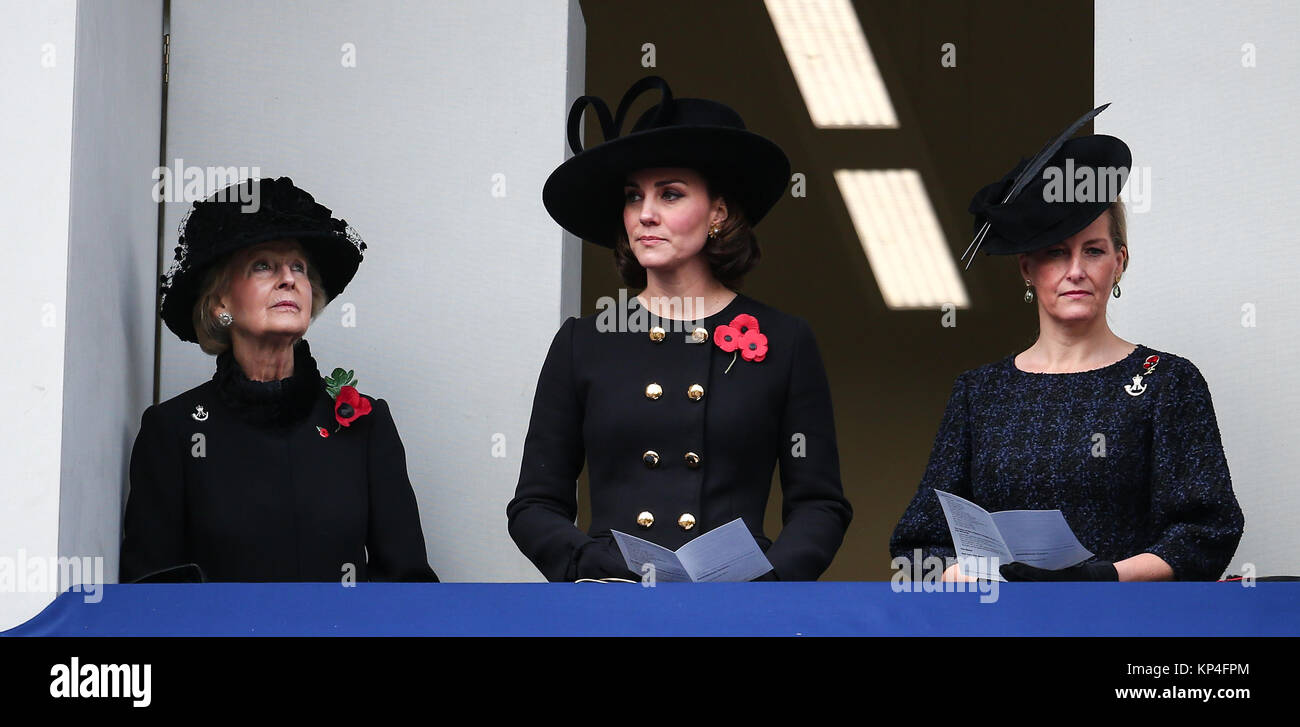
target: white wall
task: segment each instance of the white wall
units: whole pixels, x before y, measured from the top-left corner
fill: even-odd
[[[515,487],[536,378],[551,339],[565,316],[579,311],[579,242],[566,239],[542,207],[540,191],[547,176],[565,157],[565,121],[569,103],[583,88],[584,28],[577,0],[498,0],[478,2],[270,3],[247,1],[172,4],[167,158],[198,166],[260,167],[261,176],[288,176],[357,229],[369,245],[357,278],[316,320],[307,337],[323,373],[339,366],[355,370],[361,392],[388,399],[405,444],[432,565],[445,581],[541,580],[507,535],[505,509]],[[160,396],[169,398],[212,377],[214,360],[168,333],[164,337]],[[175,246],[177,226],[189,203],[167,204],[165,251]],[[492,456],[496,435],[504,437],[505,457]],[[343,325],[347,305],[355,306],[355,328]],[[347,67],[345,43],[355,50],[356,67]]]
[[[1110,305],[1114,328],[1121,336],[1192,359],[1209,382],[1235,489],[1246,515],[1245,533],[1229,571],[1239,573],[1252,562],[1258,575],[1300,574],[1300,495],[1295,478],[1300,468],[1300,374],[1300,323],[1294,315],[1300,289],[1296,234],[1300,226],[1300,207],[1295,201],[1300,155],[1294,113],[1300,106],[1300,58],[1295,39],[1300,33],[1300,6],[1293,2],[1224,3],[1199,0],[1136,3],[1109,0],[1096,2],[1095,94],[1097,103],[1114,102],[1095,122],[1096,132],[1117,135],[1132,147],[1136,169],[1150,168],[1150,210],[1130,214],[1131,266],[1122,283],[1124,297]],[[1244,306],[1254,309],[1255,326],[1243,326]],[[1245,65],[1253,46],[1255,67]]]
[[[4,305],[0,306],[0,336],[5,344],[5,373],[0,378],[0,397],[9,413],[0,418],[0,556],[15,565],[22,549],[27,556],[54,557],[58,552],[59,483],[66,305],[65,299],[75,46],[76,3],[67,0],[49,3],[14,3],[5,8],[5,22],[0,25],[0,86],[6,99],[0,137],[0,156],[9,168],[0,178],[0,210],[5,218],[3,279]],[[53,592],[0,592],[0,630],[28,620],[53,598]]]
[[[59,584],[48,580],[41,591],[31,569],[33,561],[48,564],[60,557],[103,558],[103,578],[115,580],[123,481],[139,412],[152,401],[158,205],[150,197],[150,172],[159,154],[162,0],[116,4],[70,1],[7,4],[0,30],[0,86],[7,102],[0,124],[0,155],[10,167],[0,178],[0,212],[6,221],[0,335],[7,345],[0,394],[8,412],[0,421],[0,568],[9,568],[9,579],[0,586],[0,631],[27,620],[52,600]]]
[[[122,507],[130,453],[143,408],[153,402],[158,205],[153,198],[151,172],[158,162],[161,121],[162,0],[110,3],[83,0],[78,4],[68,269],[59,533],[61,556],[104,556],[104,575],[116,580]]]

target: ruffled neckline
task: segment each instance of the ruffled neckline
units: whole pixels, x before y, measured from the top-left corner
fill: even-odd
[[[217,356],[217,368],[213,377],[220,399],[246,422],[259,426],[287,426],[299,421],[310,412],[317,398],[324,390],[324,384],[315,361],[310,352],[308,342],[304,339],[294,344],[294,372],[290,377],[275,381],[253,381],[247,377],[230,349]]]

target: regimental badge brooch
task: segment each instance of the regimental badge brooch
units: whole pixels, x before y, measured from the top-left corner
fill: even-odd
[[[201,404],[196,406],[196,410],[190,414],[194,420],[202,422],[208,420],[209,414]]]
[[[1159,356],[1155,355],[1151,355],[1144,361],[1142,373],[1133,377],[1131,383],[1123,388],[1129,395],[1135,397],[1144,393],[1147,388],[1142,382],[1144,376],[1148,376],[1154,371],[1159,361]]]

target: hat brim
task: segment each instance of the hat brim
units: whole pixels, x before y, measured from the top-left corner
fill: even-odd
[[[1113,202],[1095,202],[1091,203],[1076,203],[1077,209],[1053,225],[1040,231],[1032,237],[1024,240],[1010,240],[997,235],[995,230],[991,229],[983,244],[983,249],[987,255],[1009,255],[1029,253],[1061,243],[1088,227],[1110,207]]]
[[[548,178],[543,189],[543,202],[548,212],[561,227],[580,238],[612,249],[622,230],[623,187],[628,174],[639,169],[679,167],[696,170],[718,187],[742,208],[750,224],[757,224],[783,195],[790,177],[790,163],[779,145],[748,130],[714,126],[677,126],[629,134],[593,147],[565,161]]]

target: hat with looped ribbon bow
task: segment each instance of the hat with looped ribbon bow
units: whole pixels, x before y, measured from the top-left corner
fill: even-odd
[[[580,238],[613,248],[623,225],[620,213],[624,203],[624,185],[629,174],[639,169],[677,167],[693,169],[705,177],[713,194],[721,193],[742,210],[750,224],[756,224],[783,195],[790,176],[790,164],[783,150],[773,142],[748,130],[738,112],[721,103],[705,99],[674,98],[665,79],[651,75],[635,83],[624,95],[612,119],[605,103],[596,96],[582,96],[573,103],[568,118],[568,142],[574,154],[552,173],[543,188],[543,202],[549,214],[562,227]],[[660,102],[642,114],[627,135],[620,135],[626,114],[637,97],[650,88],[660,90]],[[605,142],[584,150],[581,141],[580,124],[587,106],[595,110]]]
[[[161,318],[182,341],[198,342],[192,319],[193,309],[207,270],[233,252],[259,243],[283,239],[297,239],[319,272],[328,302],[342,292],[360,265],[366,245],[346,221],[333,218],[331,210],[316,202],[310,194],[294,185],[289,177],[248,180],[229,186],[194,204],[180,224],[180,234],[171,269],[160,278],[162,298]]]
[[[1119,195],[1131,168],[1132,157],[1128,146],[1121,139],[1105,135],[1092,135],[1069,139],[1082,126],[1110,105],[1106,104],[1092,110],[1076,121],[1031,159],[1024,159],[998,181],[983,187],[972,199],[968,211],[974,215],[975,237],[962,257],[968,267],[982,247],[987,254],[1014,254],[1030,252],[1057,244],[1087,227],[1103,213]]]

